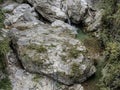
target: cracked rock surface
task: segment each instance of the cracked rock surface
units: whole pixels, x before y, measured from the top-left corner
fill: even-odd
[[[45,75],[54,79],[64,84],[69,85],[73,84],[76,82],[82,82],[95,73],[95,68],[91,60],[84,56],[84,53],[86,53],[86,49],[79,40],[78,40],[74,38],[75,34],[74,31],[75,33],[76,28],[69,26],[69,25],[65,27],[57,26],[54,24],[55,22],[51,25],[53,26],[49,25],[43,24],[33,28],[25,30],[26,31],[21,31],[14,29],[11,30],[10,34],[12,39],[12,43],[13,47],[16,52],[19,59],[22,63],[23,67],[28,71],[41,74],[45,74]],[[62,22],[60,21],[55,21],[58,22]],[[64,23],[63,21],[63,25],[65,25]]]

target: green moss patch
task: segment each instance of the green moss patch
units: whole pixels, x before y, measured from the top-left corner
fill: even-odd
[[[68,49],[68,57],[71,58],[78,58],[81,52],[81,51],[78,50],[77,47],[70,47],[72,48]]]
[[[4,76],[5,77],[1,79],[0,82],[0,90],[12,90],[11,83],[8,77],[8,74],[6,69],[6,65],[5,56],[6,54],[9,50],[9,40],[7,39],[3,40],[5,41],[0,41],[0,70]]]
[[[43,53],[47,52],[47,48],[45,46],[41,45],[38,45],[32,44],[28,46],[28,49],[36,50],[38,53]]]
[[[8,77],[8,74],[6,68],[6,57],[5,59],[7,52],[8,54],[9,48],[10,50],[9,43],[9,39],[7,38],[2,38],[5,40],[1,40],[0,43],[0,69],[1,73],[4,77],[0,79],[0,90],[12,90],[11,83]],[[2,10],[0,8],[0,31],[2,27],[3,29],[4,25],[3,23],[4,19],[4,15]],[[0,3],[4,1],[2,0],[0,0]],[[1,34],[0,32],[0,37],[2,37]]]
[[[78,63],[73,63],[71,66],[71,75],[74,76],[75,80],[77,78],[81,78],[79,77],[83,74],[82,73],[80,69],[80,64]]]
[[[4,27],[3,21],[4,21],[4,14],[3,14],[3,11],[0,9],[0,29]],[[0,7],[1,8],[1,7]]]

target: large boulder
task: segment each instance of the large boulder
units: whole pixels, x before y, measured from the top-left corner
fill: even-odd
[[[11,35],[12,43],[11,43],[14,50],[16,51],[18,59],[20,60],[25,70],[29,71],[30,72],[42,74],[47,76],[64,84],[69,85],[76,83],[79,83],[84,81],[89,77],[94,74],[96,70],[91,60],[86,57],[85,58],[86,49],[79,40],[77,40],[74,38],[76,34],[77,33],[75,33],[77,29],[61,21],[56,21],[51,25],[41,24],[36,27],[31,28],[24,31],[20,31],[16,29],[12,29],[9,35]]]
[[[50,79],[50,78],[37,74],[33,74],[28,72],[21,68],[19,63],[14,53],[11,50],[11,52],[7,54],[8,69],[7,67],[7,69],[9,74],[9,78],[11,82],[12,86],[12,90],[84,90],[82,86],[80,85],[82,84],[76,84],[71,86],[67,86],[59,83],[55,81]],[[3,79],[3,76],[1,76],[1,71],[0,74],[0,81],[2,77]],[[6,90],[8,90],[7,88]]]
[[[84,17],[86,13],[86,9],[88,8],[88,4],[87,4],[86,0],[26,0],[31,4],[32,4],[41,15],[48,20],[52,22],[56,20],[57,19],[62,20],[71,19],[72,22],[77,23],[78,23],[82,20],[83,20]]]
[[[52,22],[58,19],[61,20],[66,20],[67,18],[67,17],[64,11],[63,12],[61,8],[62,2],[62,0],[50,0],[52,1],[48,0],[50,1],[46,0],[28,0],[28,2],[32,4],[41,15],[46,19]]]

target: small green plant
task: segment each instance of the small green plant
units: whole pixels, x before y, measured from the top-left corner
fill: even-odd
[[[80,69],[80,64],[78,63],[73,63],[71,66],[71,76],[75,79],[80,78],[82,74],[81,70]]]
[[[35,74],[35,75],[32,80],[36,82],[40,82],[38,81],[44,77],[39,74]]]
[[[62,60],[62,61],[67,62],[67,56],[63,55],[60,55],[60,56]]]
[[[9,44],[9,39],[7,38],[3,39],[5,40],[0,41],[0,55],[5,55],[9,50],[10,49]]]
[[[43,53],[47,52],[47,49],[42,45],[38,45],[32,44],[28,46],[28,49],[33,49],[37,51],[39,53]]]
[[[106,46],[106,51],[109,55],[110,53],[110,58],[112,59],[113,57],[113,59],[118,57],[120,53],[119,50],[120,52],[120,43],[118,42],[108,42]]]
[[[0,81],[0,90],[12,90],[11,83],[8,77],[6,69],[6,65],[5,56],[7,52],[8,52],[10,48],[9,47],[9,40],[7,39],[3,39],[5,40],[0,41],[0,70],[4,75],[4,79],[3,77]]]
[[[3,39],[5,40],[0,41],[0,60],[1,58],[0,63],[0,68],[4,73],[5,69],[5,65],[6,67],[5,63],[6,63],[4,59],[5,59],[5,56],[7,52],[8,52],[10,48],[9,47],[9,40],[7,39]]]
[[[7,77],[1,80],[0,81],[0,90],[12,90],[11,83],[8,77],[9,76],[5,76]]]
[[[3,20],[4,22],[4,15],[2,10],[0,8],[0,29],[4,27]]]
[[[72,48],[68,49],[68,57],[71,58],[78,58],[79,54],[80,56],[81,51],[78,50],[77,47],[70,47]]]
[[[0,34],[0,37],[4,39],[2,40],[0,40],[0,74],[4,75],[4,77],[2,78],[0,78],[0,90],[12,90],[11,83],[8,77],[8,74],[6,70],[6,60],[5,62],[6,58],[5,58],[7,53],[8,53],[10,49],[9,44],[9,39],[8,38],[4,38],[1,36],[1,32]],[[4,19],[4,15],[2,10],[1,9],[0,7],[0,31],[2,27],[3,29],[4,25],[3,23]],[[4,0],[0,0],[0,3],[4,2],[2,1]]]

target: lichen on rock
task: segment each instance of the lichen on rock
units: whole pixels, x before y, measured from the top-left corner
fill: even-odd
[[[76,29],[74,28],[73,27],[71,31],[68,27],[68,29],[65,28],[67,27],[59,27],[61,26],[54,28],[53,26],[47,25],[40,25],[38,26],[25,31],[11,30],[12,44],[14,45],[13,47],[17,52],[17,54],[23,65],[25,69],[31,72],[38,73],[42,73],[58,81],[67,85],[70,85],[74,83],[74,81],[82,82],[95,73],[95,67],[93,65],[92,61],[88,59],[82,54],[82,52],[85,53],[85,48],[80,41],[75,39],[72,37],[67,35],[68,33],[64,31],[69,30],[72,34],[73,29]],[[71,72],[71,65],[74,63],[81,63],[79,68],[84,72],[80,74],[82,77],[79,76],[76,80],[75,77],[77,77],[73,75],[72,77]],[[57,74],[58,72],[65,73],[65,75],[64,77],[59,74]],[[65,35],[60,36],[63,32],[67,34]],[[65,59],[67,60],[63,60],[63,56],[67,57]],[[52,34],[51,32],[52,29]],[[67,26],[69,27],[69,25]],[[94,68],[92,68],[93,66]],[[45,34],[46,33],[48,34]],[[16,39],[18,40],[15,40]],[[90,70],[91,69],[93,70]]]

